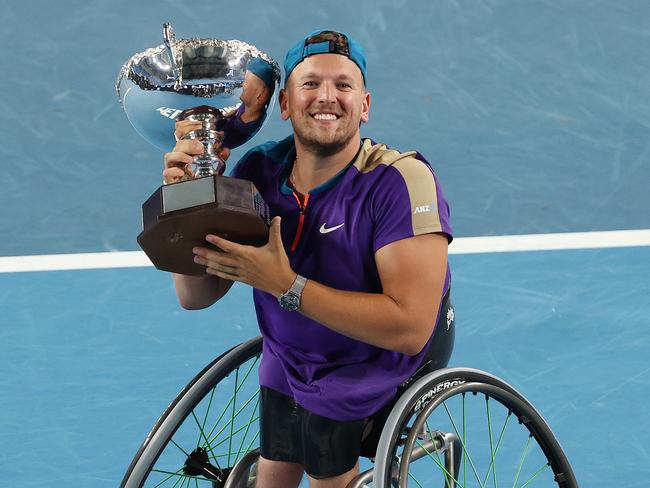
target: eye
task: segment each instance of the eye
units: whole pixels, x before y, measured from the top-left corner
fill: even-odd
[[[318,84],[314,81],[310,80],[309,81],[305,81],[303,84],[303,86],[309,88],[316,87],[317,85]]]
[[[352,88],[352,87],[349,83],[345,82],[339,82],[337,85],[338,88],[342,90],[348,90]]]

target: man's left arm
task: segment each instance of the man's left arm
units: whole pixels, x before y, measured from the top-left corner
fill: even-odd
[[[419,354],[431,335],[437,315],[445,280],[447,266],[448,238],[443,234],[428,233],[395,241],[378,249],[375,257],[382,285],[382,293],[368,293],[337,290],[309,279],[303,291],[300,312],[327,327],[346,336],[383,348],[411,355]],[[207,236],[207,240],[221,248],[223,253],[204,248],[195,249],[197,263],[205,265],[208,273],[245,283],[278,297],[288,290],[297,275],[291,268],[280,237],[280,220],[276,217],[271,226],[269,243],[261,248],[240,245],[214,236]]]
[[[303,292],[300,312],[327,327],[349,337],[380,347],[411,355],[419,354],[431,336],[438,312],[444,285],[447,266],[448,241],[446,236],[439,234],[425,234],[392,242],[376,251],[375,257],[383,289],[382,293],[365,293],[342,291],[308,280]]]

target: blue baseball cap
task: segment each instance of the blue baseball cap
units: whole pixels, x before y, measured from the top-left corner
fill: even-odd
[[[252,73],[262,80],[273,94],[275,87],[275,80],[274,71],[272,65],[268,62],[260,58],[255,57],[250,59],[247,65],[246,70]]]
[[[316,30],[307,35],[306,38],[297,43],[287,52],[284,63],[285,75],[285,84],[294,68],[307,57],[316,54],[330,53],[339,54],[347,57],[355,63],[359,68],[363,76],[364,84],[367,84],[366,69],[366,62],[364,49],[356,40],[345,34],[331,30]]]

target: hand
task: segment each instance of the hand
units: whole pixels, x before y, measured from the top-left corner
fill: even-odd
[[[282,242],[280,230],[281,226],[280,217],[275,217],[272,222],[269,237],[269,241],[265,246],[257,247],[242,245],[226,240],[214,235],[205,236],[207,241],[219,247],[222,251],[217,251],[202,247],[193,248],[195,255],[194,261],[198,264],[205,266],[208,274],[219,276],[224,279],[242,282],[278,297],[290,288],[297,275],[290,267],[290,263]]]
[[[190,132],[201,128],[202,124],[199,122],[184,120],[175,123],[175,135],[177,143],[171,152],[165,153],[164,158],[164,165],[163,176],[166,184],[178,182],[182,180],[195,177],[192,171],[193,156],[203,154],[204,150],[203,144],[198,140],[182,140],[183,137]],[[218,150],[218,154],[224,162],[227,160],[230,154],[230,149],[222,147]]]

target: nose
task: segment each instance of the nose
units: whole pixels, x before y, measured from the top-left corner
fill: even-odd
[[[334,84],[328,81],[324,81],[319,85],[318,96],[318,103],[332,103],[336,101],[336,90]]]

